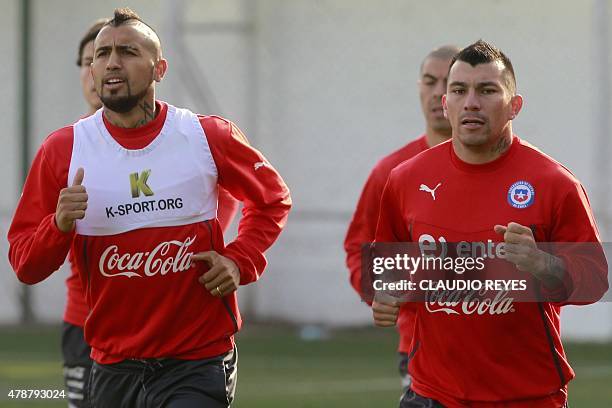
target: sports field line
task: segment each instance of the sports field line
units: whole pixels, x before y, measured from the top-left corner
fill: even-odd
[[[286,395],[307,395],[322,394],[345,393],[359,393],[381,391],[397,391],[399,394],[401,388],[399,376],[393,377],[370,379],[339,380],[309,381],[303,381],[279,384],[280,383],[250,381],[246,384],[241,385],[239,380],[238,385],[239,389],[251,396],[269,396],[270,393]],[[592,379],[607,376],[612,374],[612,365],[600,365],[602,366],[575,367],[579,379]]]
[[[280,384],[276,383],[258,383],[254,381],[250,381],[241,388],[240,379],[238,381],[238,388],[245,394],[252,396],[259,396],[263,397],[268,396],[272,393],[276,395],[280,394],[287,395],[313,395],[322,394],[368,392],[379,391],[397,391],[399,397],[401,390],[400,376],[396,377],[369,379],[344,380],[304,381]]]
[[[577,377],[582,378],[597,378],[605,376],[612,375],[612,365],[599,365],[595,366],[573,366]]]

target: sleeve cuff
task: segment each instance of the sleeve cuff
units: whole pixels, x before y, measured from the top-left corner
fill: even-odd
[[[48,219],[47,221],[50,225],[49,231],[53,238],[60,240],[73,240],[75,233],[75,229],[69,232],[64,232],[60,230],[56,224],[55,219],[55,213],[47,215]]]
[[[232,244],[229,244],[224,251],[222,255],[230,259],[235,262],[239,269],[240,277],[240,285],[245,285],[256,281],[259,279],[259,275],[250,259],[239,252],[239,251],[232,247]]]

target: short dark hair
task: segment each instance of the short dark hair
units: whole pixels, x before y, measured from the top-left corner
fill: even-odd
[[[93,23],[85,34],[80,41],[78,49],[78,58],[76,62],[79,67],[81,66],[83,53],[85,47],[89,42],[94,41],[100,30],[105,25],[109,22],[109,18],[102,18],[93,22]]]
[[[493,45],[481,39],[464,48],[452,58],[449,68],[449,72],[455,62],[460,61],[468,63],[473,67],[480,64],[486,64],[498,61],[503,64],[506,75],[506,81],[509,89],[514,93],[516,90],[516,78],[512,64],[509,58],[500,50]]]

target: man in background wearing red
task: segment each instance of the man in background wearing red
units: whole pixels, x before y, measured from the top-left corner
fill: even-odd
[[[350,283],[360,296],[364,299],[364,292],[362,288],[361,259],[361,249],[363,245],[374,241],[376,226],[378,220],[380,199],[389,174],[395,166],[429,148],[449,139],[451,135],[450,125],[444,116],[442,106],[442,97],[445,92],[449,65],[452,58],[459,50],[457,46],[445,45],[430,51],[421,63],[418,83],[420,102],[426,126],[424,134],[396,151],[382,158],[371,171],[362,192],[345,238],[344,247],[347,255],[346,262],[350,272]],[[398,351],[399,357],[399,370],[402,380],[402,385],[405,390],[410,386],[410,377],[407,371],[408,357],[414,324],[414,316],[405,312],[398,323],[399,341]]]

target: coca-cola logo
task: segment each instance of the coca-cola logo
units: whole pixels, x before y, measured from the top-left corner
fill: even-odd
[[[153,250],[146,252],[141,252],[120,254],[118,245],[112,245],[105,249],[102,254],[99,261],[99,269],[101,274],[106,277],[126,276],[129,277],[144,277],[138,271],[142,270],[145,276],[165,275],[170,272],[176,273],[184,271],[190,268],[192,264],[190,259],[194,252],[187,252],[189,247],[195,240],[195,236],[186,238],[184,241],[173,240],[159,243]],[[175,256],[166,256],[172,247],[178,247]]]
[[[443,312],[450,314],[461,314],[457,309],[467,315],[475,314],[482,315],[487,314],[492,315],[505,314],[514,311],[513,303],[514,299],[508,295],[509,291],[498,291],[493,298],[487,297],[487,291],[483,289],[479,291],[473,290],[451,291],[447,290],[427,291],[425,306],[430,313]]]

